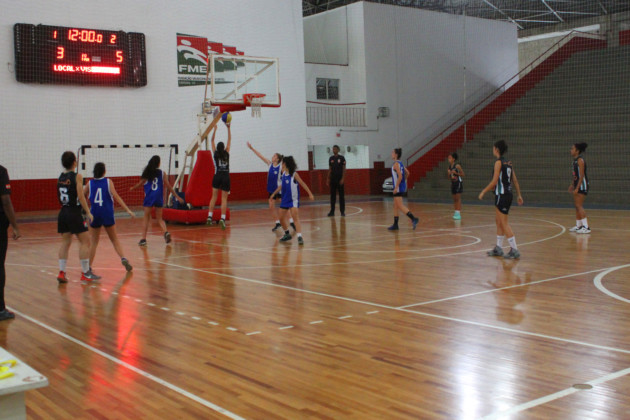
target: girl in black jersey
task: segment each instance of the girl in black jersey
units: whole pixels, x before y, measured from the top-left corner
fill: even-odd
[[[221,141],[215,147],[215,137],[218,126],[215,125],[211,141],[211,146],[215,164],[215,173],[212,184],[212,197],[209,206],[209,211],[207,224],[212,224],[213,211],[218,195],[218,191],[221,190],[221,218],[219,222],[222,229],[226,229],[225,221],[226,217],[228,194],[230,190],[229,161],[229,154],[231,142],[231,133],[230,124],[226,123],[228,134],[227,146]]]
[[[494,165],[494,171],[492,181],[483,189],[479,195],[480,201],[486,192],[494,189],[495,197],[495,218],[497,229],[497,244],[492,250],[488,252],[488,256],[504,256],[504,258],[515,259],[520,257],[520,252],[518,251],[514,234],[508,222],[508,214],[513,199],[512,192],[512,184],[516,190],[517,196],[517,201],[519,205],[523,205],[523,199],[520,192],[520,187],[511,163],[502,156],[507,150],[507,144],[503,139],[495,143],[493,147],[493,154],[497,159]],[[502,247],[503,241],[506,236],[511,247],[509,253],[504,255]]]
[[[588,180],[585,160],[582,156],[587,147],[587,143],[575,143],[571,149],[571,155],[574,159],[573,164],[573,181],[569,188],[569,192],[573,194],[574,203],[576,211],[576,226],[570,229],[571,232],[582,234],[589,234],[591,231],[588,225],[587,217],[583,205],[585,199],[588,192]]]
[[[449,167],[447,172],[448,176],[451,181],[451,190],[454,206],[454,212],[453,219],[457,220],[461,220],[461,195],[463,191],[463,182],[464,172],[461,166],[457,161],[458,157],[457,153],[451,153],[448,157]]]
[[[60,270],[57,279],[60,283],[67,283],[66,268],[69,249],[72,242],[72,235],[76,235],[80,243],[79,255],[82,273],[81,282],[90,282],[99,280],[100,276],[93,274],[89,266],[90,244],[87,225],[81,212],[82,208],[91,223],[93,218],[83,193],[83,180],[82,175],[75,172],[77,161],[75,154],[69,150],[62,154],[61,161],[65,170],[59,177],[57,187],[58,198],[62,207],[58,216],[58,231],[62,236],[62,241],[58,256]]]

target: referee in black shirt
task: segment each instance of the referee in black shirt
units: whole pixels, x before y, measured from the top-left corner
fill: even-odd
[[[344,177],[345,179],[346,163],[344,156],[340,155],[339,154],[340,149],[338,145],[333,145],[333,155],[329,159],[329,171],[327,180],[327,184],[330,188],[330,197],[331,209],[327,216],[331,217],[334,216],[336,200],[336,192],[339,191],[339,205],[341,216],[345,216]]]
[[[0,321],[15,318],[14,314],[6,309],[4,298],[4,289],[6,280],[5,269],[5,262],[8,245],[8,228],[11,224],[13,232],[13,238],[17,240],[20,236],[19,228],[16,222],[15,214],[10,197],[11,190],[9,178],[7,170],[2,166],[0,166],[0,199],[1,203],[0,210],[0,258],[2,263],[0,267]]]

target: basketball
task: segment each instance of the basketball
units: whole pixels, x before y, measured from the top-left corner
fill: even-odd
[[[224,113],[223,113],[221,117],[222,120],[226,125],[231,123],[232,117],[230,113],[228,112]]]

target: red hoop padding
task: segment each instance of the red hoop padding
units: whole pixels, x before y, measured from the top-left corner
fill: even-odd
[[[267,95],[266,94],[260,93],[245,93],[247,94],[243,94],[243,101],[244,105],[249,106],[251,106],[251,102],[253,98],[263,98]]]
[[[186,201],[194,207],[199,207],[208,206],[211,198],[212,190],[212,180],[214,172],[214,162],[211,151],[199,150],[197,153],[195,164],[187,182],[185,193]],[[220,205],[221,198],[220,194],[216,205]]]
[[[212,193],[212,174],[214,174],[214,162],[211,151],[201,150],[197,152],[197,158],[193,169],[189,177],[185,192],[186,201],[195,207],[204,207],[206,208],[189,210],[183,209],[163,208],[163,218],[165,221],[189,224],[200,224],[205,223],[208,215],[208,207]],[[213,220],[218,221],[221,215],[219,211],[213,211]],[[220,193],[215,206],[220,206],[221,202],[221,195]],[[230,220],[230,212],[228,207],[225,219]]]
[[[219,104],[215,105],[218,106],[221,112],[222,113],[226,112],[230,112],[241,111],[246,109],[246,106],[243,104]]]

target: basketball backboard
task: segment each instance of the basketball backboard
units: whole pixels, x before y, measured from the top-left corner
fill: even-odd
[[[279,58],[257,57],[239,55],[209,54],[208,75],[205,102],[209,101],[212,105],[221,107],[222,111],[243,109],[251,105],[248,99],[249,94],[260,94],[262,107],[278,107],[282,104],[279,89]]]

